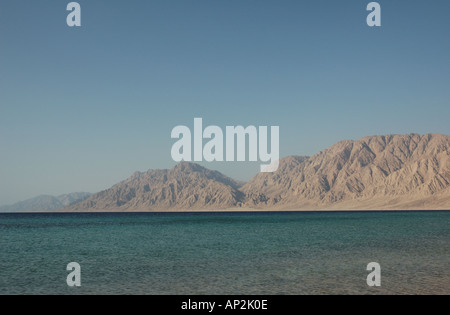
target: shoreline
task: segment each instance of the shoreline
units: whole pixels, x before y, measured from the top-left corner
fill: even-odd
[[[355,209],[347,210],[342,209],[310,210],[294,210],[290,209],[284,210],[273,210],[269,209],[265,210],[248,210],[225,209],[221,210],[144,210],[116,211],[112,210],[98,211],[37,211],[29,212],[31,211],[17,212],[0,212],[0,215],[7,214],[204,214],[226,214],[230,213],[237,214],[275,214],[282,213],[286,214],[291,213],[353,213],[357,212],[362,213],[385,213],[390,212],[394,213],[403,212],[450,212],[450,209],[396,209],[392,210],[378,209],[359,210]]]

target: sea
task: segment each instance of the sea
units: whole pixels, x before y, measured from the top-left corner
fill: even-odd
[[[450,294],[450,211],[373,212],[265,212],[161,213],[68,213],[0,214],[0,295],[45,294],[58,295],[62,294],[199,295],[323,295],[346,294]],[[66,268],[71,261],[79,264],[80,286],[69,286],[67,280],[72,270]],[[367,268],[372,261],[379,265],[379,286],[370,286],[367,280],[374,269]]]

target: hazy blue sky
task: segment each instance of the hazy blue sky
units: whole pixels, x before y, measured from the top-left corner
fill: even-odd
[[[368,0],[307,0],[227,0],[115,1],[111,0],[79,1],[82,9],[82,28],[69,28],[66,24],[66,5],[71,1],[53,0],[0,0],[0,204],[7,204],[41,194],[59,194],[77,191],[94,192],[105,189],[136,171],[174,166],[169,152],[174,141],[170,137],[171,129],[180,124],[192,126],[194,117],[202,117],[205,125],[280,125],[280,155],[311,155],[343,139],[357,139],[367,135],[401,133],[450,133],[450,0],[418,1],[379,1],[382,9],[382,27],[370,28],[366,23]],[[247,179],[257,172],[260,164],[236,163],[202,164],[239,179]]]

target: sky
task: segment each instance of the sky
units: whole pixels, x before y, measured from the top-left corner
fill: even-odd
[[[368,1],[360,0],[207,0],[130,0],[114,0],[78,1],[81,7],[81,27],[69,27],[66,23],[68,0],[0,0],[0,206],[44,194],[56,195],[78,191],[97,192],[129,177],[133,172],[174,167],[170,152],[175,140],[170,137],[172,129],[179,124],[193,128],[194,117],[202,117],[204,126],[280,126],[280,156],[314,154],[341,140],[381,134],[432,133],[450,134],[450,0],[420,1],[378,1],[381,7],[381,27],[369,27],[366,22]],[[201,164],[237,179],[247,180],[258,172],[260,163],[240,162],[214,162]]]

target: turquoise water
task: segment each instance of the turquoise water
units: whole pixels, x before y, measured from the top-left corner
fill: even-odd
[[[450,294],[450,212],[360,212],[316,213],[237,213],[169,214],[0,214],[0,294]],[[369,273],[366,269],[368,262],[378,262],[381,266],[381,287],[367,287],[366,278]],[[81,287],[68,287],[66,265],[74,261],[81,265]]]

